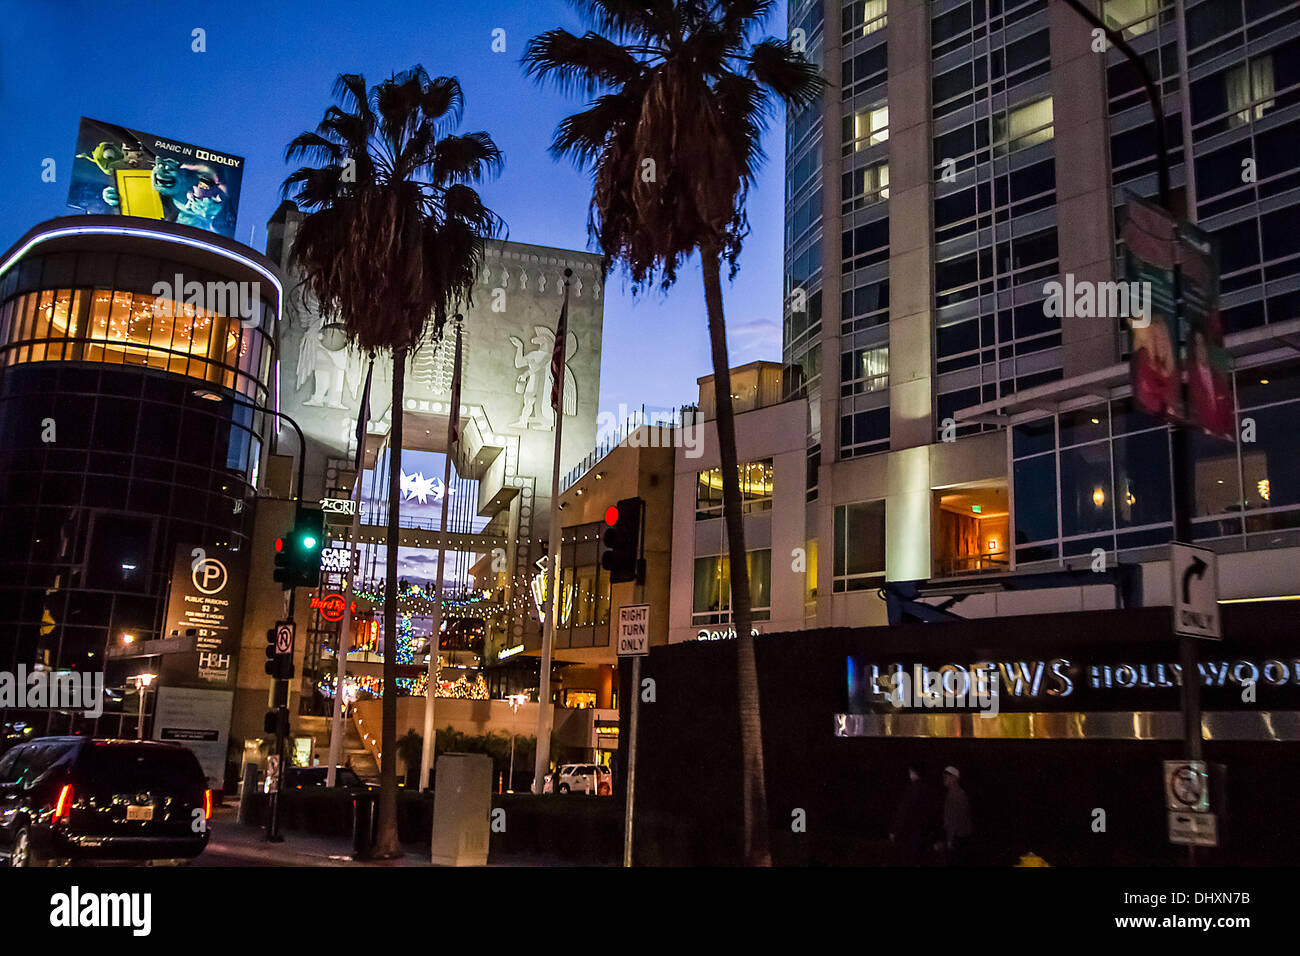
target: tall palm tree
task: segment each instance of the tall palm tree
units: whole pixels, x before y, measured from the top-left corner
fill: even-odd
[[[637,288],[658,281],[665,290],[675,282],[677,269],[692,252],[700,253],[711,346],[734,627],[736,631],[746,863],[770,864],[759,701],[751,624],[751,610],[720,274],[725,259],[734,278],[747,225],[743,203],[763,156],[760,140],[776,98],[798,108],[815,102],[824,84],[816,69],[785,42],[770,38],[753,43],[749,37],[776,5],[766,0],[571,0],[595,28],[579,36],[558,28],[532,38],[522,58],[527,74],[593,98],[586,109],[561,121],[550,149],[555,157],[567,156],[594,173],[589,228],[609,264],[621,261]]]
[[[453,77],[430,78],[419,65],[368,88],[361,74],[341,74],[332,91],[339,104],[330,106],[315,131],[301,133],[286,147],[285,162],[308,162],[285,179],[282,192],[306,211],[291,250],[292,261],[302,274],[303,292],[312,296],[323,319],[342,321],[350,344],[370,354],[386,352],[392,357],[392,423],[389,444],[398,463],[402,446],[404,378],[409,355],[427,339],[440,338],[447,316],[462,303],[469,304],[487,239],[503,232],[503,224],[469,184],[500,171],[503,156],[486,132],[456,135],[464,102],[459,82]],[[389,474],[384,630],[381,781],[376,855],[381,858],[400,856],[396,823],[396,663],[400,468],[392,467]]]

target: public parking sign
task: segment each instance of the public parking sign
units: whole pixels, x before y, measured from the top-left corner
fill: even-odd
[[[619,613],[617,652],[619,656],[647,656],[649,651],[649,636],[650,608],[648,604],[621,607]]]
[[[1183,636],[1222,639],[1218,602],[1217,569],[1217,555],[1211,550],[1175,543],[1171,549],[1172,599],[1175,633]]]

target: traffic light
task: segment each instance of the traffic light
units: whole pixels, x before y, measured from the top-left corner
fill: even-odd
[[[639,559],[640,534],[644,502],[639,496],[622,500],[606,509],[604,520],[606,527],[603,536],[604,550],[601,559],[601,567],[610,572],[611,583],[634,581],[642,582],[644,578],[643,563]]]
[[[267,712],[264,719],[264,732],[269,736],[287,737],[289,730],[289,715],[286,707],[278,707]]]
[[[324,513],[320,508],[299,508],[295,514],[294,526],[287,536],[277,538],[275,542],[275,563],[274,580],[286,590],[297,587],[315,588],[319,585],[320,575],[321,552],[324,545]]]

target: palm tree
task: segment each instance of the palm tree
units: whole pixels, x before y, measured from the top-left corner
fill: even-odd
[[[500,234],[505,227],[469,184],[500,171],[503,156],[484,131],[455,135],[464,103],[459,82],[453,77],[432,78],[418,65],[370,88],[360,74],[341,74],[332,90],[339,105],[329,106],[315,131],[301,133],[286,147],[285,160],[308,162],[285,179],[282,192],[306,211],[291,249],[292,262],[302,274],[302,292],[312,296],[323,319],[342,321],[350,344],[369,354],[390,353],[393,362],[391,448],[400,462],[405,368],[410,354],[427,339],[439,339],[447,316],[462,303],[469,304],[487,238]],[[400,468],[390,468],[384,619],[385,638],[381,781],[376,855],[382,858],[400,856],[396,824],[396,651]]]
[[[751,43],[749,34],[764,21],[775,4],[770,0],[571,0],[595,27],[580,37],[558,28],[532,38],[522,58],[527,74],[593,98],[585,111],[567,117],[558,126],[550,152],[557,157],[567,156],[594,174],[588,229],[604,253],[607,267],[617,260],[625,266],[636,288],[659,281],[664,291],[675,282],[677,269],[692,252],[700,253],[711,346],[725,521],[728,539],[732,615],[736,631],[746,863],[770,864],[759,705],[729,369],[720,276],[723,259],[734,277],[747,225],[743,202],[763,157],[760,140],[776,98],[793,107],[811,106],[824,85],[815,68],[785,42],[770,38]]]

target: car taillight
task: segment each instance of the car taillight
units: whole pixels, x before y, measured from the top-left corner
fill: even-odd
[[[205,789],[204,794],[204,806],[205,820],[210,820],[212,817],[212,789]]]
[[[61,820],[68,819],[72,805],[73,799],[73,788],[71,784],[65,784],[61,789],[54,813],[53,821],[57,822]]]

